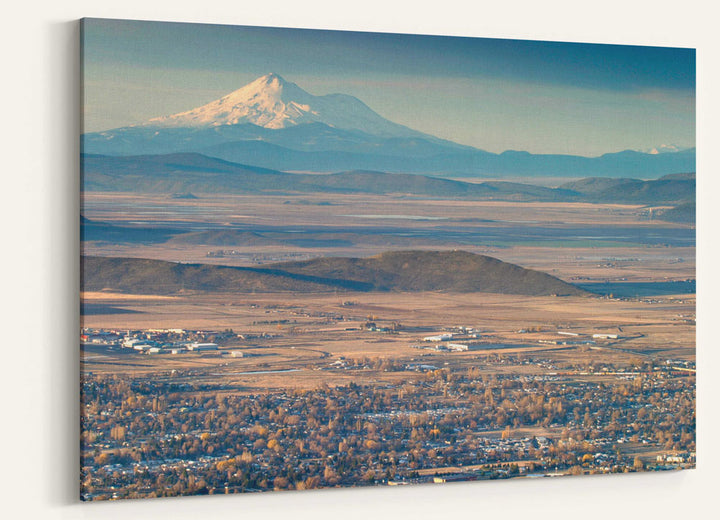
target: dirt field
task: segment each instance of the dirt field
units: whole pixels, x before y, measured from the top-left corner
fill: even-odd
[[[160,300],[94,293],[86,299],[137,313],[85,316],[85,327],[118,331],[143,329],[232,330],[238,337],[225,341],[219,352],[149,355],[96,349],[85,354],[85,369],[96,372],[143,372],[216,367],[215,377],[252,390],[292,387],[311,388],[325,383],[333,385],[355,382],[395,381],[412,376],[407,372],[386,372],[366,368],[342,369],[332,363],[364,359],[388,359],[405,365],[416,363],[432,366],[475,366],[487,372],[523,371],[527,368],[485,363],[488,356],[524,355],[556,362],[599,363],[628,363],[643,359],[662,360],[666,358],[694,360],[694,324],[686,318],[694,313],[694,298],[670,297],[655,303],[588,298],[527,297],[489,294],[453,294],[431,293],[314,295],[257,294],[243,298],[233,295],[192,295]],[[422,339],[446,331],[454,331],[453,342],[476,345],[476,351],[446,352],[433,350],[433,344]],[[364,325],[371,319],[381,329],[398,323],[397,331],[370,331]],[[592,339],[593,334],[618,334],[618,339]],[[228,355],[232,351],[242,351],[254,357],[235,358]],[[472,328],[477,337],[459,332],[457,326]],[[540,371],[553,372],[552,367]]]
[[[695,294],[660,295],[640,298],[578,298],[532,297],[491,294],[405,293],[264,294],[185,294],[169,297],[98,292],[83,294],[84,303],[93,309],[82,318],[83,327],[111,330],[177,329],[234,332],[234,339],[224,340],[219,354],[140,355],[99,350],[85,352],[86,370],[116,372],[217,367],[223,378],[250,389],[316,386],[323,383],[342,384],[352,380],[377,381],[411,377],[412,373],[330,365],[363,359],[388,359],[402,365],[423,364],[433,366],[466,365],[492,372],[531,370],[523,365],[486,364],[488,356],[522,355],[547,360],[549,368],[555,363],[629,363],[641,359],[658,361],[668,358],[693,361],[695,352]],[[128,227],[171,229],[175,238],[137,241],[97,240],[82,243],[84,255],[122,256],[229,265],[254,265],[322,256],[366,256],[393,249],[464,249],[549,273],[572,283],[594,282],[657,283],[695,278],[694,229],[647,219],[647,208],[630,205],[478,201],[360,195],[265,195],[237,196],[199,194],[199,199],[174,199],[167,195],[84,193],[82,214],[93,221]],[[421,338],[441,332],[454,332],[457,343],[473,343],[476,349],[463,352],[439,352]],[[178,237],[207,230],[243,232],[238,243],[187,243]],[[255,357],[231,358],[227,353],[241,348]],[[616,334],[618,339],[593,339],[593,334]],[[471,327],[478,338],[459,332],[458,327]],[[381,331],[366,328],[370,321]]]

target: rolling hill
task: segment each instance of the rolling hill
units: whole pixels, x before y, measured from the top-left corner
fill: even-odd
[[[260,267],[237,267],[174,263],[147,259],[96,257],[87,256],[82,259],[82,289],[88,291],[110,290],[142,294],[175,294],[187,291],[252,293],[257,292],[304,292],[311,293],[337,291],[410,291],[480,292],[529,295],[581,295],[588,294],[583,290],[545,273],[527,269],[489,257],[461,251],[398,251],[367,258],[320,258],[307,261],[278,263]]]
[[[82,155],[83,188],[87,191],[127,191],[153,193],[328,193],[403,194],[417,196],[470,198],[492,200],[575,202],[573,201],[653,204],[658,203],[678,203],[695,199],[695,173],[668,175],[655,180],[620,178],[592,177],[566,183],[554,188],[503,181],[491,181],[474,183],[415,174],[390,173],[377,171],[355,170],[322,175],[284,172],[240,164],[205,156],[197,153],[179,153],[177,154],[117,157],[98,155]]]
[[[292,186],[295,180],[292,175],[273,170],[242,165],[193,153],[179,153],[163,155],[119,156],[87,155],[81,156],[81,172],[84,191],[130,191],[156,193],[182,193],[195,192],[199,193],[234,192],[254,192],[272,189],[281,186]]]
[[[589,178],[563,184],[559,188],[580,194],[589,201],[650,204],[657,203],[677,203],[694,201],[696,177],[693,173],[667,175],[655,180],[644,180],[622,178],[618,179],[606,178]]]
[[[271,193],[347,193],[400,194],[438,197],[465,197],[482,199],[533,200],[553,201],[573,199],[577,195],[571,191],[505,182],[471,183],[420,175],[358,170],[322,175],[283,172],[234,163],[194,153],[177,153],[179,154],[131,156],[123,157],[96,155],[82,155],[83,187],[85,191],[116,191],[158,193]]]

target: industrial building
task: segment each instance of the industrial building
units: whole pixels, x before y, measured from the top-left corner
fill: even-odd
[[[195,351],[201,351],[218,350],[218,345],[215,343],[201,343],[195,342],[188,345],[188,350]]]

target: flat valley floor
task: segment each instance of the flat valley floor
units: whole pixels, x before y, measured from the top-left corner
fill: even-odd
[[[286,194],[245,196],[195,194],[195,198],[119,193],[83,193],[83,216],[93,223],[84,230],[83,254],[242,266],[333,256],[365,257],[391,250],[466,250],[542,271],[596,293],[586,297],[534,296],[475,293],[422,292],[230,293],[123,294],[111,289],[81,293],[83,402],[82,497],[87,500],[345,486],[378,485],[687,468],[695,465],[695,227],[652,219],[653,207],[627,205],[448,200],[395,196]],[[121,346],[123,335],[163,342],[213,342],[218,350],[149,354]],[[445,342],[426,339],[445,334]]]

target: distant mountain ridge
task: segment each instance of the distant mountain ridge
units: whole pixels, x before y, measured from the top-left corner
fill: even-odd
[[[276,292],[383,291],[439,291],[464,293],[473,292],[531,295],[587,295],[586,291],[545,273],[527,269],[489,257],[461,251],[397,251],[384,253],[370,258],[339,258],[328,257],[300,262],[277,263],[261,267],[236,267],[199,264],[181,264],[150,259],[95,257],[87,256],[82,259],[82,290],[91,291],[107,289],[140,294],[174,294],[186,291],[219,292]]]
[[[550,175],[555,176],[626,176],[648,178],[674,173],[695,171],[695,149],[681,150],[667,146],[646,153],[630,150],[593,157],[508,151],[498,154],[444,140],[390,121],[375,112],[359,99],[343,94],[315,96],[276,74],[268,74],[217,100],[177,114],[154,118],[142,124],[82,135],[82,151],[86,154],[127,156],[194,152],[238,163],[285,171],[336,172],[346,170],[376,170],[400,173],[422,173],[446,176]]]
[[[416,196],[470,198],[490,200],[577,202],[621,202],[646,204],[687,202],[695,198],[695,174],[673,174],[654,180],[645,180],[625,178],[588,178],[563,184],[555,188],[500,181],[493,181],[473,183],[414,174],[389,173],[376,171],[349,171],[323,175],[291,173],[240,164],[192,153],[139,156],[114,156],[86,155],[82,156],[83,188],[87,191],[137,191],[153,193],[280,193],[349,193],[402,194]]]
[[[587,200],[610,201],[622,203],[642,203],[683,202],[694,201],[696,193],[695,174],[672,174],[655,180],[645,181],[637,179],[627,179],[589,178],[562,184],[559,188],[582,194]]]

